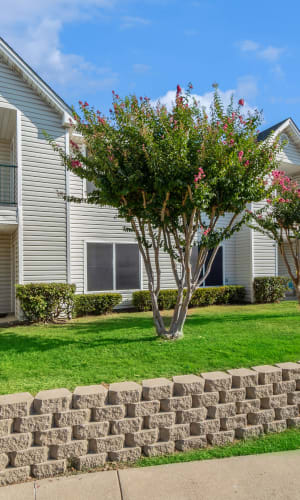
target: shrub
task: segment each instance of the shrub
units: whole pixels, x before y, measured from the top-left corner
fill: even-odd
[[[283,299],[288,288],[289,278],[283,277],[273,277],[267,276],[265,277],[258,277],[254,279],[254,289],[255,301],[258,303],[271,303],[278,302]]]
[[[29,284],[16,286],[16,295],[20,302],[20,305],[28,321],[32,322],[45,321],[43,322],[53,321],[58,318],[64,316],[71,318],[74,302],[74,294],[76,289],[75,285],[56,283],[33,283]]]
[[[77,317],[86,315],[90,314],[95,315],[99,315],[108,313],[112,312],[113,308],[121,302],[122,298],[121,294],[113,293],[104,293],[102,294],[83,294],[75,295],[74,300],[74,313]]]
[[[199,288],[195,291],[190,302],[190,307],[198,307],[216,304],[230,304],[243,302],[245,295],[245,288],[241,286],[235,286],[231,285],[229,286]],[[133,293],[133,306],[139,311],[151,311],[151,299],[149,291],[138,291]],[[171,309],[175,306],[177,294],[177,290],[161,290],[158,299],[159,309]]]

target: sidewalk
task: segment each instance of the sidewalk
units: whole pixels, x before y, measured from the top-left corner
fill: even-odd
[[[226,500],[294,500],[300,497],[300,450],[296,451],[203,461],[134,469],[126,469],[118,471],[99,472],[39,481],[0,488],[0,500],[209,500],[213,499]]]

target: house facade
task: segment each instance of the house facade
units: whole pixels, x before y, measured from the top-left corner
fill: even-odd
[[[56,143],[68,153],[72,130],[70,126],[71,108],[0,38],[0,314],[19,314],[15,293],[15,285],[36,282],[48,282],[75,283],[78,293],[91,293],[108,291],[119,291],[123,297],[123,307],[130,304],[132,290],[147,289],[147,278],[137,246],[134,235],[123,230],[125,223],[116,217],[116,212],[113,208],[65,202],[62,195],[83,196],[90,188],[89,183],[68,172],[43,135],[44,130],[55,139]],[[252,284],[254,276],[287,274],[273,241],[244,226],[241,231],[225,242],[220,248],[213,268],[204,285],[240,284],[246,287],[248,300],[253,301]],[[300,133],[293,121],[289,118],[274,127],[276,134],[284,135],[289,141],[280,158],[282,167],[289,175],[300,178]],[[174,288],[174,281],[168,255],[161,254],[162,288]],[[268,129],[260,139],[266,139],[272,129]],[[80,140],[75,135],[72,140]]]

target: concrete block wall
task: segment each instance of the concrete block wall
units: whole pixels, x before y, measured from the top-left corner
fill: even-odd
[[[162,378],[143,381],[141,385],[134,382],[113,383],[107,388],[101,385],[78,387],[72,393],[66,389],[43,391],[34,397],[27,393],[0,396],[0,486],[35,478],[39,479],[65,473],[69,465],[81,470],[102,466],[108,461],[119,462],[136,461],[141,455],[154,456],[209,446],[218,446],[265,433],[282,431],[289,427],[300,427],[300,362],[230,370],[226,372],[203,373],[199,376],[192,375],[174,376],[172,381]]]

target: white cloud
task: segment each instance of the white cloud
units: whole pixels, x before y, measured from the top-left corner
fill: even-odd
[[[225,107],[227,107],[230,103],[232,95],[233,96],[235,104],[239,98],[248,98],[245,94],[241,92],[243,86],[241,83],[240,86],[238,85],[237,89],[230,89],[223,91],[219,89],[219,94]],[[175,102],[176,96],[176,90],[169,90],[166,94],[153,101],[154,105],[158,102],[170,109]],[[192,94],[191,97],[196,99],[200,104],[202,106],[208,111],[212,102],[214,94],[214,91],[210,91],[205,93],[201,95],[197,94]],[[244,113],[253,112],[255,108],[249,105],[245,99],[245,103],[243,109]]]
[[[242,51],[255,51],[259,49],[259,44],[251,40],[245,40],[240,43],[240,47]]]
[[[151,68],[152,67],[146,64],[142,64],[136,63],[138,64],[133,64],[133,71],[136,73],[145,73],[149,71],[150,71]]]
[[[283,52],[285,51],[283,50],[285,49],[272,46],[269,46],[264,49],[259,51],[258,54],[259,57],[266,60],[270,62],[274,62],[278,60]]]
[[[250,99],[255,98],[258,92],[257,84],[257,80],[254,76],[250,75],[245,75],[247,76],[240,77],[237,82],[237,88],[236,93],[239,97],[243,97],[245,99]]]
[[[90,88],[100,90],[116,84],[118,75],[108,67],[98,68],[80,55],[66,52],[61,48],[60,35],[65,24],[90,19],[96,16],[102,16],[114,6],[116,0],[87,0],[83,2],[78,0],[51,0],[51,2],[42,2],[38,0],[11,0],[8,8],[2,10],[0,20],[1,33],[4,38],[46,81],[62,90],[67,86],[69,94]]]
[[[133,28],[139,26],[143,26],[148,25],[150,24],[150,20],[141,17],[127,16],[123,16],[122,19],[121,29],[128,29]]]

